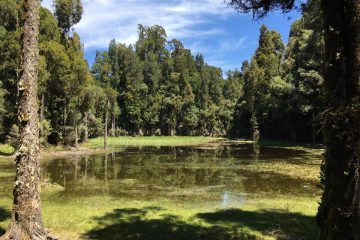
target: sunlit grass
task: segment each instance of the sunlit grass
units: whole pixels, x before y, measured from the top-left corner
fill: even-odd
[[[135,137],[125,136],[119,137],[108,137],[108,143],[109,147],[114,148],[124,146],[180,146],[197,145],[207,143],[213,141],[221,139],[219,138],[206,137],[198,136],[158,136],[160,137],[154,136]],[[89,139],[89,142],[83,145],[90,148],[100,148],[104,146],[104,141],[103,137],[98,137],[100,138]]]
[[[46,149],[45,147],[46,151],[51,152],[55,152],[64,151],[68,150],[66,149],[68,148],[62,145],[54,146],[49,145],[51,146],[47,146]]]
[[[16,150],[13,147],[8,144],[0,144],[0,154],[4,154],[9,155],[7,154],[11,154]]]
[[[318,198],[276,197],[248,199],[246,204],[227,208],[210,205],[199,205],[196,201],[180,202],[175,203],[168,199],[149,200],[119,199],[104,196],[90,197],[79,197],[75,199],[68,199],[53,201],[51,195],[55,193],[48,194],[44,189],[43,194],[43,216],[46,227],[62,239],[67,240],[85,239],[86,235],[98,234],[96,239],[116,239],[115,234],[123,234],[124,239],[134,239],[129,236],[140,232],[148,237],[144,239],[156,239],[156,231],[149,226],[157,226],[162,233],[180,237],[184,237],[176,234],[184,234],[188,231],[200,231],[204,235],[217,233],[227,239],[238,236],[251,239],[269,239],[274,240],[285,235],[291,239],[296,239],[301,236],[305,239],[312,239],[316,234],[316,228],[315,217],[318,205]],[[11,199],[0,199],[0,205],[9,212],[11,208]],[[0,228],[5,229],[9,220],[0,221]],[[117,228],[117,226],[126,226],[128,229]],[[178,227],[183,230],[177,232]],[[158,238],[162,240],[171,238]]]
[[[315,181],[319,180],[321,160],[313,160],[312,165],[308,164],[291,164],[285,161],[281,162],[271,162],[273,163],[265,162],[261,162],[257,164],[239,166],[239,168],[246,171],[250,171],[258,173],[267,173],[271,174],[272,173],[279,174],[293,178],[297,179]]]

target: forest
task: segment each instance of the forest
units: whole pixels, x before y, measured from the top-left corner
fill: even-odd
[[[137,16],[136,5],[143,4],[146,12],[169,11],[164,19],[172,19],[174,13],[210,16],[203,8],[219,3],[213,0],[173,1],[161,3],[153,1],[107,1],[52,0],[51,10],[44,7],[47,0],[0,0],[0,240],[112,239],[117,240],[192,240],[285,239],[360,240],[360,0],[224,0],[225,9],[214,9],[245,15],[255,21],[262,21],[253,55],[226,73],[203,53],[192,51],[184,39],[172,39],[172,30],[162,25],[138,23],[136,40],[131,44],[121,43],[121,37],[109,41],[108,46],[97,51],[94,59],[89,60],[83,36],[75,31],[87,13],[104,5],[116,8],[117,15],[128,11]],[[300,16],[292,22],[288,36],[282,36],[265,18],[271,14],[287,14],[297,10]],[[228,12],[217,19],[226,20]],[[195,6],[202,9],[192,12]]]
[[[86,142],[88,138],[102,136],[106,133],[112,136],[160,135],[222,136],[257,140],[262,139],[272,139],[315,143],[321,141],[322,135],[319,113],[323,111],[323,76],[321,67],[324,45],[321,19],[319,13],[319,1],[314,0],[303,6],[303,16],[292,24],[288,44],[285,46],[279,33],[269,29],[264,25],[259,29],[260,35],[256,51],[251,59],[239,64],[239,68],[223,73],[220,68],[208,65],[201,53],[193,53],[177,39],[168,40],[164,27],[138,25],[138,39],[134,45],[127,45],[111,40],[107,51],[97,52],[94,62],[90,68],[84,57],[84,48],[79,35],[72,30],[72,25],[81,20],[82,8],[74,12],[71,21],[66,21],[66,13],[59,10],[54,14],[48,9],[40,7],[40,42],[39,91],[41,133],[42,143],[77,146],[79,142]],[[21,59],[20,34],[18,4],[10,0],[1,0],[2,11],[0,44],[2,49],[0,61],[1,97],[0,105],[1,113],[1,139],[15,146],[18,133],[18,122],[17,111],[18,105],[17,90]],[[272,129],[279,129],[275,133]]]

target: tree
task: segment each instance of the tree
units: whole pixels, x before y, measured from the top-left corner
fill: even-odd
[[[3,130],[1,138],[4,139],[9,132],[12,126],[17,123],[17,84],[20,78],[21,39],[21,30],[19,27],[19,21],[20,21],[18,8],[20,7],[18,2],[10,0],[0,0],[0,49],[1,47],[0,56],[0,80],[2,83],[2,87],[7,90],[4,96],[5,102],[5,111],[2,116]]]
[[[89,73],[89,69],[87,63],[84,58],[84,55],[79,35],[75,31],[69,41],[67,52],[69,59],[71,63],[71,75],[69,87],[67,93],[69,99],[70,105],[70,110],[72,113],[72,125],[73,127],[72,132],[74,136],[70,143],[77,147],[78,147],[79,131],[79,121],[83,116],[85,112],[80,112],[84,99],[86,102],[86,95],[87,85],[94,84],[92,80]]]
[[[136,53],[131,45],[127,46],[123,44],[119,44],[119,60],[122,64],[121,69],[120,67],[122,73],[120,79],[118,88],[120,93],[119,96],[119,106],[121,110],[121,123],[122,127],[134,135],[143,135],[144,118],[143,113],[146,106],[146,101],[145,96],[148,91],[148,87],[143,81],[143,68],[140,59]]]
[[[83,8],[81,0],[54,0],[53,5],[54,3],[55,11],[55,15],[58,21],[59,26],[63,31],[63,32],[66,36],[69,32],[71,27],[76,24],[80,21],[83,13]]]
[[[104,148],[107,149],[108,147],[108,133],[109,111],[114,110],[111,106],[115,106],[115,102],[117,97],[117,92],[111,85],[111,78],[112,74],[111,69],[112,68],[108,52],[97,52],[95,62],[92,67],[92,72],[99,85],[103,88],[104,98],[104,109],[103,107],[104,113]]]
[[[58,42],[50,41],[51,42],[42,43],[40,46],[40,53],[45,57],[46,61],[46,66],[47,70],[50,74],[50,78],[46,83],[46,89],[51,91],[46,91],[47,107],[50,116],[49,117],[51,121],[51,125],[54,130],[58,132],[62,132],[62,135],[65,140],[66,134],[66,129],[68,118],[68,113],[69,95],[67,94],[71,85],[72,74],[71,69],[71,62],[64,46]]]
[[[315,142],[322,138],[322,128],[318,116],[324,109],[323,103],[324,101],[324,76],[323,72],[324,56],[324,41],[323,20],[321,16],[319,0],[312,0],[302,7],[303,13],[302,17],[293,23],[290,30],[290,34],[288,44],[285,53],[283,65],[283,77],[287,83],[293,87],[282,102],[283,107],[279,109],[283,114],[282,118],[286,118],[285,123],[283,120],[284,131],[288,132],[289,138],[294,141]]]
[[[325,105],[327,109],[324,113],[324,140],[326,147],[325,159],[321,174],[324,191],[318,214],[318,221],[320,228],[319,239],[359,239],[360,219],[359,205],[360,201],[360,116],[360,7],[359,0],[350,1],[344,0],[331,1],[321,0],[321,8],[324,20],[325,40],[325,75],[324,79],[325,89]],[[287,11],[293,8],[296,0],[260,0],[256,1],[244,0],[232,0],[227,2],[239,12],[253,12],[254,16],[258,18],[263,16],[273,9],[279,9]]]
[[[135,45],[135,50],[143,65],[143,81],[146,85],[148,90],[143,97],[147,100],[144,103],[143,110],[144,126],[149,134],[153,135],[159,122],[160,96],[158,92],[159,88],[159,83],[162,78],[161,66],[164,61],[164,57],[168,54],[165,48],[167,35],[163,27],[156,25],[151,27],[147,27],[140,24],[138,27],[138,40]]]
[[[42,220],[40,197],[40,167],[39,144],[38,110],[37,93],[38,64],[39,54],[38,39],[39,29],[39,14],[40,2],[37,0],[24,0],[24,7],[23,52],[23,56],[21,77],[18,86],[20,96],[19,113],[18,113],[20,124],[20,145],[16,157],[16,163],[17,167],[14,191],[14,204],[10,226],[2,239],[13,239],[17,240],[24,239],[52,239],[47,233],[44,228]]]

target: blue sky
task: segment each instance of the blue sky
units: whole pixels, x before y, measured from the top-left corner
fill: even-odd
[[[109,0],[83,0],[84,8],[84,14],[80,23],[76,25],[75,29],[80,35],[85,47],[85,55],[90,65],[94,60],[96,50],[106,50],[111,39],[116,39],[117,42],[130,44],[135,43],[137,36],[137,23],[149,26],[157,24],[164,27],[168,36],[168,40],[175,38],[183,42],[186,48],[190,48],[194,54],[199,52],[203,54],[207,63],[222,68],[224,72],[230,69],[240,68],[242,61],[251,57],[256,49],[259,33],[259,29],[262,24],[266,24],[271,29],[277,30],[282,36],[285,43],[287,42],[290,26],[293,21],[300,17],[300,13],[295,11],[285,15],[277,13],[271,15],[260,21],[253,21],[251,14],[239,14],[225,5],[222,0]],[[52,10],[52,0],[43,0],[42,5]]]

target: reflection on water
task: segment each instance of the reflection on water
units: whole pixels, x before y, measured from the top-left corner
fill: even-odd
[[[223,206],[227,206],[227,205],[229,201],[229,195],[227,191],[225,191],[223,197]]]
[[[159,148],[149,147],[136,148],[130,147],[110,154],[90,156],[53,159],[45,162],[43,168],[44,179],[49,182],[63,187],[62,197],[74,198],[81,196],[89,196],[106,195],[114,197],[129,197],[133,199],[139,199],[168,198],[172,200],[191,200],[216,204],[226,207],[235,204],[242,204],[246,202],[246,198],[267,195],[289,195],[306,196],[317,194],[318,190],[315,182],[306,182],[275,173],[261,173],[261,169],[257,171],[244,170],[243,165],[253,165],[257,167],[262,161],[286,161],[296,165],[306,160],[302,157],[303,151],[285,149],[260,147],[256,145],[230,145],[224,144],[204,147],[163,147]]]

